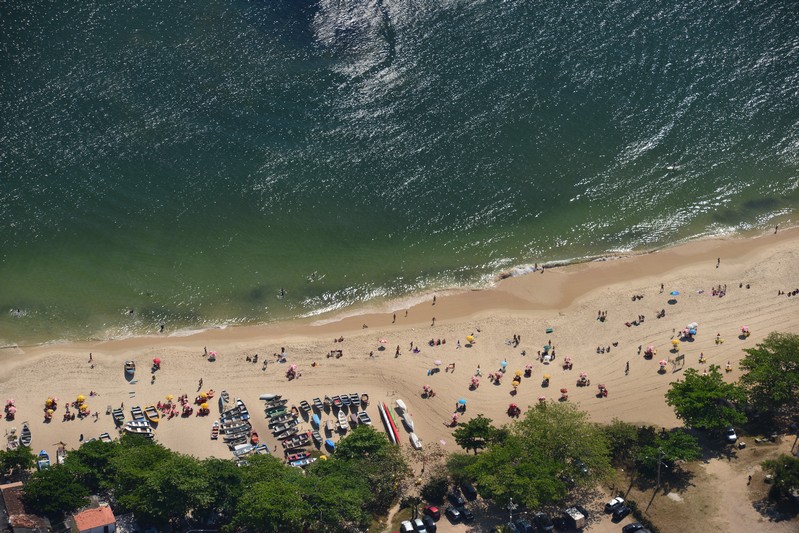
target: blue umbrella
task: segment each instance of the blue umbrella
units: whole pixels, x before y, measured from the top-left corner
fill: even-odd
[[[681,294],[678,292],[680,291],[672,291],[670,294],[674,296]]]
[[[695,329],[690,329],[688,334],[695,335],[697,334],[697,330]]]
[[[504,368],[507,366],[507,361],[503,360],[501,363],[501,367]]]
[[[467,403],[466,399],[461,398],[461,399],[458,400],[458,403],[462,405],[465,405]]]

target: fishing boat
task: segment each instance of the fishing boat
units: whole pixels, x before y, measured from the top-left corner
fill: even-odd
[[[143,420],[137,421],[130,421],[125,424],[124,429],[127,433],[143,435],[148,438],[152,438],[154,436],[152,428],[147,421]]]
[[[294,467],[304,467],[316,461],[317,459],[318,458],[308,457],[310,458],[306,458],[291,462],[290,465]]]
[[[41,450],[37,457],[37,469],[40,471],[48,469],[51,466],[49,454],[44,450]]]
[[[298,452],[291,454],[287,455],[286,460],[289,462],[297,461],[305,458],[310,457],[311,454],[308,452]]]
[[[332,451],[335,451],[336,446],[335,442],[331,439],[326,439],[325,442],[326,447]]]
[[[334,408],[339,409],[342,407],[342,402],[340,396],[333,396],[332,399],[332,403]]]
[[[227,444],[230,449],[234,449],[237,446],[243,444],[247,444],[248,439],[248,435],[245,433],[233,436],[228,436],[228,438],[223,441]]]
[[[225,415],[221,416],[220,419],[223,423],[242,421],[249,420],[250,416],[248,411],[244,410],[233,414]]]
[[[222,425],[220,428],[220,433],[227,435],[237,434],[244,433],[249,433],[252,429],[252,425],[247,421],[242,422],[231,425]]]
[[[299,412],[298,408],[294,405],[292,405],[290,411],[291,413],[297,417],[299,417]]]
[[[305,413],[309,413],[311,410],[311,406],[306,400],[302,400],[300,403],[300,407]]]
[[[330,408],[332,405],[332,400],[329,396],[325,395],[323,403],[325,408]]]
[[[119,426],[123,424],[125,420],[125,417],[124,412],[121,408],[117,408],[112,411],[112,417],[116,425]]]
[[[215,420],[212,426],[211,435],[211,439],[213,440],[217,440],[219,436],[219,431],[220,425],[218,420]]]
[[[311,422],[313,427],[318,429],[320,426],[320,419],[319,415],[315,414],[313,414],[311,418]]]
[[[344,394],[340,396],[341,402],[342,405],[346,407],[350,405],[350,398],[348,394]]]
[[[251,434],[250,438],[250,442],[253,444],[258,444],[260,439],[259,440],[259,436],[257,432],[253,431]]]
[[[31,432],[27,422],[23,423],[19,441],[21,445],[26,447],[30,447],[32,439]]]
[[[288,400],[282,399],[277,399],[279,400],[275,400],[268,402],[266,402],[264,406],[265,409],[270,409],[276,407],[283,406],[287,404]]]
[[[339,410],[338,415],[338,428],[343,432],[349,431],[349,425],[347,420],[347,416],[345,415],[343,410]]]
[[[332,433],[335,429],[335,425],[333,421],[331,420],[327,420],[325,425],[325,429],[327,432]]]
[[[350,402],[351,404],[357,407],[359,407],[361,403],[360,397],[357,393],[353,393],[349,395]]]
[[[279,399],[281,399],[281,395],[269,393],[264,393],[266,394],[261,394],[258,399],[265,401],[269,401]]]
[[[241,457],[246,455],[250,453],[254,450],[256,446],[252,444],[242,444],[234,446],[233,453],[235,457]]]
[[[145,407],[144,411],[145,417],[149,420],[151,424],[157,424],[160,420],[160,416],[158,411],[155,406],[152,405]]]
[[[296,415],[292,413],[289,413],[287,409],[284,406],[283,408],[268,415],[265,416],[271,420],[274,420],[286,416],[291,417],[295,417]]]
[[[309,437],[308,433],[301,433],[294,436],[289,439],[282,441],[282,445],[284,449],[289,449],[307,446],[309,443]]]
[[[366,425],[371,425],[372,421],[370,417],[366,411],[361,411],[359,412],[358,413],[358,418],[360,423]]]
[[[422,444],[420,440],[417,435],[413,432],[412,432],[410,433],[409,434],[409,438],[412,445],[414,449],[419,450],[423,449],[422,448]]]
[[[401,414],[407,411],[407,408],[405,404],[401,399],[397,399],[396,402],[396,406],[399,413]]]
[[[131,414],[134,422],[135,421],[143,421],[145,418],[144,414],[140,406],[135,406],[131,408]]]
[[[281,424],[275,426],[271,428],[272,432],[276,434],[284,431],[290,428],[295,427],[299,424],[299,420],[293,417],[292,419]]]
[[[286,414],[280,415],[270,419],[268,426],[271,428],[296,418],[292,415],[287,413]]]
[[[99,435],[99,441],[109,443],[113,441],[113,439],[109,433],[105,432]]]
[[[275,436],[279,440],[284,440],[297,435],[300,429],[297,425],[293,427],[289,428]]]
[[[402,419],[407,429],[412,433],[414,430],[414,423],[411,417],[410,413],[406,412],[402,414]]]
[[[317,412],[321,412],[323,409],[323,404],[320,398],[317,397],[313,399],[313,407]]]
[[[230,403],[230,398],[229,394],[226,390],[222,390],[218,402],[220,413],[225,411],[228,407],[229,401]]]
[[[131,377],[135,374],[136,366],[134,361],[129,360],[124,363],[124,370],[127,375]]]
[[[9,434],[7,437],[7,449],[9,450],[13,450],[17,449],[20,445],[20,442],[19,437],[14,434]]]
[[[61,445],[59,445],[56,452],[57,464],[64,464],[65,459],[66,455],[66,451],[65,446]]]
[[[276,405],[278,406],[274,406],[266,408],[265,407],[265,412],[266,416],[270,416],[275,413],[278,412],[282,411],[286,411],[286,407],[283,405]]]
[[[230,443],[247,442],[250,437],[250,431],[242,431],[236,433],[223,435],[223,442],[230,444]]]
[[[312,438],[316,445],[320,445],[323,441],[321,434],[317,430],[313,430],[312,433]]]
[[[360,397],[361,403],[364,407],[368,405],[369,401],[369,395],[366,393],[362,393]]]

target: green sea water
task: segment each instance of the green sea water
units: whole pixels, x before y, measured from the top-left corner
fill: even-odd
[[[223,325],[268,322],[451,287],[488,284],[498,272],[537,263],[583,259],[626,251],[651,249],[707,235],[756,229],[793,217],[799,201],[799,14],[795,1],[620,2],[438,1],[210,1],[209,2],[1,2],[0,12],[0,345],[155,333],[163,323],[166,333]]]

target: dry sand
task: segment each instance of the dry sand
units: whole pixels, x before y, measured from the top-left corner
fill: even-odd
[[[681,371],[658,373],[658,359],[676,357],[670,351],[673,332],[696,320],[700,327],[695,341],[682,343],[680,353],[685,355],[685,367],[701,368],[698,355],[703,351],[709,364],[734,364],[726,379],[736,380],[743,347],[752,347],[771,331],[799,332],[799,297],[776,296],[778,291],[799,288],[799,229],[755,237],[702,240],[656,252],[553,269],[504,280],[488,290],[459,291],[421,299],[408,309],[390,306],[339,319],[333,316],[269,325],[106,341],[0,349],[0,381],[3,399],[14,398],[18,409],[16,420],[1,422],[4,431],[30,421],[34,448],[55,451],[53,444],[63,440],[69,448],[78,446],[81,433],[87,439],[104,432],[117,433],[105,406],[145,406],[164,400],[167,394],[195,396],[201,377],[204,389],[227,390],[251,407],[255,429],[263,436],[268,435],[257,396],[267,392],[281,394],[292,403],[335,394],[367,391],[373,401],[367,410],[377,427],[382,429],[375,402],[402,399],[408,406],[422,442],[443,442],[444,450],[457,451],[448,426],[457,399],[468,400],[464,420],[481,412],[499,424],[508,420],[505,411],[511,401],[526,409],[542,395],[557,400],[561,388],[596,421],[607,422],[613,418],[668,427],[681,424],[663,399],[670,382],[680,378]],[[156,440],[173,449],[200,457],[232,457],[223,443],[209,441],[210,425],[218,412],[213,402],[211,416],[161,421]],[[100,417],[62,423],[63,403],[92,390],[100,395],[89,399],[90,408],[101,411]],[[63,400],[51,423],[43,423],[44,400],[53,394]],[[511,375],[532,363],[533,377],[523,380],[516,396],[512,396]],[[537,351],[551,340],[556,349],[557,361],[546,366],[537,360]],[[137,383],[127,383],[122,369],[125,359],[137,361]],[[507,373],[501,385],[493,385],[486,377],[507,360]],[[638,346],[655,345],[660,353],[651,361],[638,354]],[[479,364],[483,374],[481,385],[471,392],[467,385]],[[290,364],[297,364],[302,377],[289,382],[284,374]],[[593,384],[588,388],[576,388],[578,373],[587,372]],[[429,400],[421,397],[421,384],[430,384],[438,394]],[[151,385],[150,363],[157,356],[163,363]],[[711,296],[712,287],[727,284],[727,294],[722,298]],[[595,397],[597,383],[604,383],[610,392],[608,398]],[[283,347],[289,362],[280,365],[273,354]],[[752,328],[749,339],[738,339],[742,324]],[[208,362],[203,348],[219,352],[216,362]],[[572,358],[573,371],[561,369],[564,355]],[[325,357],[329,350],[344,350],[341,359]],[[552,374],[550,387],[541,388],[542,374]],[[431,347],[426,343],[432,338],[446,340],[446,345]],[[443,361],[438,373],[428,377],[435,360]],[[641,325],[627,327],[639,314],[647,317]],[[518,348],[508,344],[515,333],[522,337]],[[258,364],[246,363],[245,356],[259,354]],[[477,337],[472,347],[465,347],[467,334]],[[596,354],[597,346],[611,347],[610,353]],[[385,351],[378,351],[380,337],[388,340]],[[608,311],[605,322],[597,320],[597,311]],[[666,309],[666,318],[654,318],[659,309]],[[725,339],[723,344],[714,343],[717,332]],[[444,371],[447,364],[456,363],[454,372]],[[410,341],[422,351],[413,354]],[[400,431],[407,447],[407,432]],[[94,367],[87,362],[91,351]],[[402,354],[394,356],[398,344]]]

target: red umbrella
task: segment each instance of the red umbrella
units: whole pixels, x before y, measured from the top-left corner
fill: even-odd
[[[160,358],[153,358],[153,363],[157,365],[160,365],[161,361]]]
[[[569,391],[565,388],[563,388],[559,390],[561,391],[559,392],[563,393],[567,393]]]

